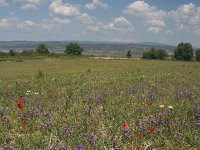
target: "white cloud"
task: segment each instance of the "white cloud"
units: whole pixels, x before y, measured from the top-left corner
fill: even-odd
[[[121,16],[121,17],[116,18],[110,23],[104,26],[103,28],[107,30],[111,30],[123,32],[129,31],[133,31],[134,29],[133,25],[125,18]]]
[[[162,10],[158,10],[155,6],[151,6],[143,1],[136,1],[132,3],[125,8],[127,9],[122,11],[126,14],[127,14],[131,15],[144,17],[146,19],[155,19],[153,20],[158,19],[156,20],[161,19],[162,19],[166,16],[166,12]]]
[[[101,1],[103,0],[93,0],[92,2],[85,5],[85,8],[90,9],[95,9],[99,7],[104,8],[106,8],[104,9],[108,8],[108,4],[103,2]]]
[[[35,23],[29,20],[27,20],[21,23],[17,24],[17,27],[22,29],[27,28],[32,28],[35,24]]]
[[[8,2],[7,4],[5,0],[0,0],[0,7],[7,6],[8,4]]]
[[[6,18],[4,18],[0,20],[0,26],[1,28],[5,28],[9,27],[8,19]]]
[[[146,24],[154,27],[164,27],[165,26],[165,22],[161,20],[149,20],[145,21]]]
[[[125,32],[131,32],[135,29],[134,28],[130,21],[129,21],[125,18],[121,16],[121,17],[114,18],[112,22],[108,23],[97,22],[93,22],[90,24],[88,24],[87,29],[89,31],[110,31]]]
[[[200,32],[200,7],[196,6],[192,3],[188,3],[190,4],[185,4],[178,6],[179,7],[175,10],[173,10],[168,13],[171,18],[176,22],[176,26],[178,30],[182,30],[187,32],[191,32],[190,31],[197,35],[200,35],[199,30]]]
[[[154,33],[159,33],[162,29],[163,28],[157,27],[150,27],[149,26],[148,31]]]
[[[50,13],[59,15],[70,16],[76,16],[80,14],[79,8],[77,6],[61,2],[63,1],[61,0],[56,0],[54,1],[50,4],[49,9]]]
[[[137,0],[137,1],[134,2],[128,5],[124,11],[123,9],[123,13],[134,16],[140,17],[144,19],[145,20],[144,23],[145,25],[149,26],[148,32],[149,31],[155,33],[161,32],[162,28],[160,28],[165,26],[164,18],[165,18],[167,14],[166,12],[162,10],[158,10],[155,6],[151,6],[147,3],[146,2]]]
[[[77,19],[81,20],[83,23],[90,24],[95,22],[96,18],[95,17],[88,15],[90,14],[84,13],[82,14],[78,16],[77,15]]]
[[[13,3],[16,4],[21,5],[19,6],[23,9],[35,9],[40,5],[44,3],[47,3],[49,1],[47,0],[13,0]]]

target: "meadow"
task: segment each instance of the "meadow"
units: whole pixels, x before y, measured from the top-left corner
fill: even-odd
[[[97,60],[90,58],[83,57],[77,58],[67,58],[45,57],[47,58],[18,61],[0,61],[0,149],[39,150],[53,149],[60,150],[141,150],[200,150],[200,63],[194,62],[144,60],[138,61],[130,60]]]

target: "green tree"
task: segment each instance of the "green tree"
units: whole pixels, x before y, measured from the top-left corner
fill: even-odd
[[[65,53],[68,55],[81,55],[83,50],[83,48],[81,48],[81,46],[77,43],[70,43],[66,46]]]
[[[191,61],[193,57],[193,49],[191,44],[189,43],[185,43],[181,42],[183,43],[179,43],[177,47],[174,51],[174,56],[176,60],[178,60]]]
[[[196,60],[199,61],[200,61],[200,49],[197,49],[195,53],[196,57]]]
[[[131,50],[128,50],[126,55],[129,59],[132,55],[131,52]]]
[[[150,49],[152,50],[143,53],[143,58],[148,59],[163,59],[168,56],[168,55],[164,49],[159,49],[157,50],[153,48]]]
[[[13,49],[11,49],[10,51],[9,49],[9,54],[10,56],[14,56],[15,54],[15,53]]]
[[[42,54],[49,54],[50,53],[47,46],[46,45],[42,43],[43,44],[41,44],[36,48],[36,52]]]
[[[168,56],[168,55],[164,49],[158,49],[156,53],[156,58],[159,59],[163,60],[164,58]]]

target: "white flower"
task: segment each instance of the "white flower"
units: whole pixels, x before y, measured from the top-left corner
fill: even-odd
[[[37,95],[40,93],[36,92],[33,94]]]
[[[164,108],[164,105],[161,105],[158,107],[163,108]]]
[[[173,106],[168,106],[168,108],[173,109]]]
[[[30,93],[30,90],[28,90],[27,93]]]

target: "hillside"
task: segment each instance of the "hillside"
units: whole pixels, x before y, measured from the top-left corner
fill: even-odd
[[[78,42],[84,50],[84,54],[95,55],[116,55],[118,56],[126,54],[127,50],[131,49],[133,53],[133,54],[140,55],[145,51],[146,51],[153,47],[156,48],[161,48],[165,49],[168,53],[173,51],[175,47],[174,46],[156,43],[144,42],[146,43],[124,43],[104,42],[98,42],[82,41],[78,41]],[[43,42],[39,41],[0,41],[0,51],[7,51],[11,49],[13,49],[17,51],[28,50],[32,49],[34,50],[40,43],[44,43],[48,46],[51,51],[57,53],[61,53],[64,51],[65,47],[70,41],[47,41]]]

